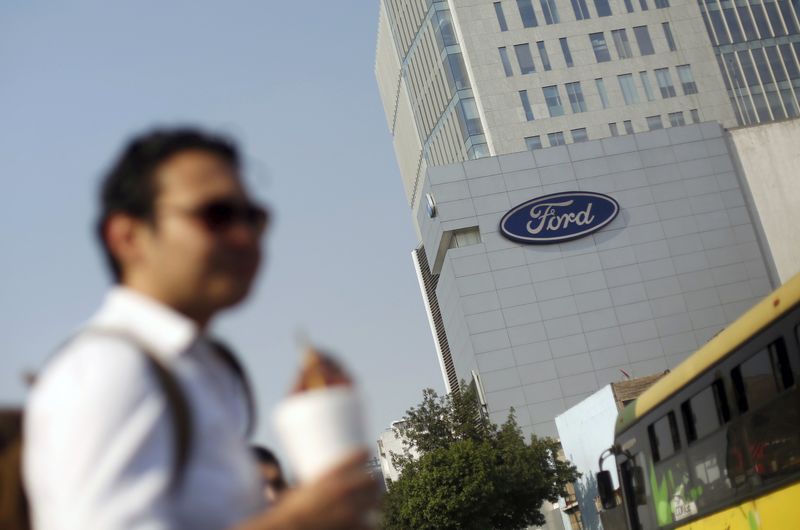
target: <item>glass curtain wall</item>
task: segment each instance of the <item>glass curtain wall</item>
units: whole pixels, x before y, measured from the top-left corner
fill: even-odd
[[[800,75],[796,75],[800,67],[800,22],[798,18],[800,3],[796,0],[697,0],[705,26],[714,47],[717,59],[739,125],[771,121],[789,117],[797,117],[800,92]]]

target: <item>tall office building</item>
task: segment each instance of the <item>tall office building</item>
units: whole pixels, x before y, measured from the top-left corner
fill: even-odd
[[[776,284],[755,212],[748,208],[748,191],[725,129],[797,115],[798,48],[797,2],[688,0],[381,0],[376,56],[376,74],[412,217],[421,243],[413,254],[447,390],[474,380],[493,420],[501,422],[513,406],[524,432],[556,436],[554,417],[610,381],[659,373],[676,365]],[[600,207],[606,208],[607,220],[601,223]],[[576,233],[577,224],[594,226]]]
[[[419,181],[426,168],[465,160],[703,121],[716,121],[726,128],[798,115],[797,99],[800,91],[798,0],[765,1],[697,0],[382,0],[379,20],[376,72],[409,203],[419,200]]]

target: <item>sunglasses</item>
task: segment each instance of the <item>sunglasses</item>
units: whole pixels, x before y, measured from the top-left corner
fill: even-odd
[[[225,232],[235,225],[244,224],[259,234],[264,231],[268,223],[270,215],[266,208],[255,203],[223,199],[212,201],[194,208],[185,209],[173,206],[174,209],[198,219],[209,231],[217,233]]]

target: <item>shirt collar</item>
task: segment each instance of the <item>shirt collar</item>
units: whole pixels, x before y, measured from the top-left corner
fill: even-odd
[[[155,353],[166,358],[173,358],[188,350],[195,340],[199,338],[199,328],[192,320],[152,298],[132,289],[122,286],[116,286],[109,291],[101,308],[90,325],[105,328],[118,329],[132,334]]]

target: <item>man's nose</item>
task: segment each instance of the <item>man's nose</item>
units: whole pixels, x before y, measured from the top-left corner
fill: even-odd
[[[264,231],[259,229],[251,224],[242,220],[232,223],[225,231],[223,235],[226,242],[232,245],[244,247],[258,244],[259,241]]]

